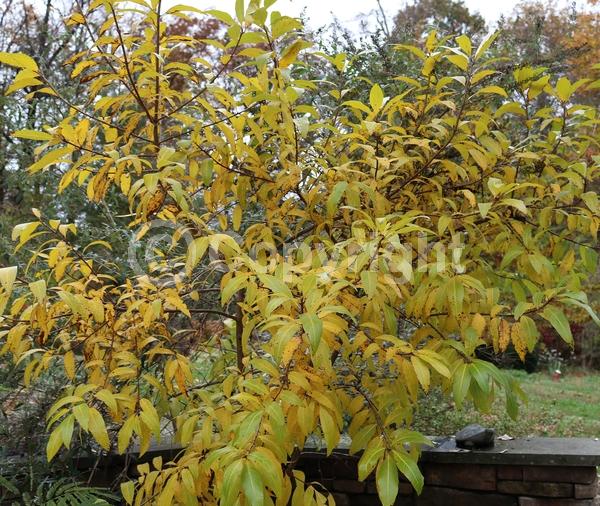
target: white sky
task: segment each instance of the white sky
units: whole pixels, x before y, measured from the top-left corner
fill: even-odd
[[[355,30],[359,27],[358,21],[361,15],[372,13],[377,7],[377,0],[278,0],[273,7],[286,15],[299,16],[306,7],[306,13],[309,18],[309,27],[314,29],[331,23],[335,15],[345,26]],[[489,27],[493,29],[501,14],[510,14],[520,0],[462,0],[472,12],[479,12],[486,20]],[[167,6],[178,4],[186,4],[195,6],[199,8],[215,8],[233,13],[235,0],[163,0]],[[382,6],[388,17],[390,23],[399,9],[407,3],[412,3],[416,0],[380,0]],[[587,6],[586,0],[541,0],[545,3],[555,3],[559,8],[575,3],[580,7]],[[35,5],[39,6],[45,4],[45,0],[27,0]]]
[[[273,7],[287,15],[298,16],[305,7],[309,20],[310,28],[316,28],[330,23],[335,15],[345,25],[354,28],[358,26],[357,19],[362,14],[367,14],[377,8],[377,0],[278,0]],[[492,29],[501,14],[510,14],[520,0],[463,0],[466,6],[473,12],[479,12],[486,20],[488,24]],[[218,9],[233,12],[234,0],[196,0],[192,3],[201,8],[209,4]],[[382,6],[388,17],[389,23],[396,13],[407,0],[380,0]],[[555,4],[562,6],[573,3],[569,0],[558,0]],[[579,5],[585,4],[585,0],[579,0],[575,3]],[[177,3],[185,3],[185,1],[177,0],[168,0]],[[408,0],[411,4],[414,0]]]

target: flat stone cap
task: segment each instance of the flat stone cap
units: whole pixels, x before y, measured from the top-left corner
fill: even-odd
[[[522,438],[506,441],[496,439],[494,448],[486,450],[464,450],[456,447],[454,437],[440,439],[432,438],[437,445],[433,448],[423,448],[421,459],[422,462],[517,465],[556,466],[600,466],[600,441],[596,438],[558,438],[540,437]]]

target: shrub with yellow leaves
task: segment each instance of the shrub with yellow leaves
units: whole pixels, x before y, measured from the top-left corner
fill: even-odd
[[[106,451],[126,452],[135,444],[142,455],[170,424],[184,450],[174,462],[140,466],[141,477],[120,487],[127,504],[311,505],[334,504],[333,496],[307,482],[294,465],[311,435],[332,452],[345,432],[351,439],[351,453],[361,453],[357,471],[362,481],[374,472],[381,503],[394,504],[401,472],[419,493],[424,483],[417,464],[425,436],[411,430],[415,404],[433,386],[440,386],[460,406],[467,398],[486,411],[499,389],[505,393],[508,412],[516,417],[520,390],[511,377],[474,355],[481,344],[504,350],[511,342],[522,357],[537,344],[537,322],[548,321],[567,342],[573,341],[564,306],[582,306],[595,318],[580,285],[595,266],[599,218],[597,194],[588,189],[599,174],[597,111],[570,102],[573,92],[590,83],[554,79],[541,69],[518,69],[514,97],[490,82],[497,60],[487,56],[493,35],[474,48],[467,36],[440,39],[431,32],[423,48],[399,46],[421,62],[419,76],[398,76],[392,83],[371,83],[368,104],[352,99],[352,91],[306,78],[306,69],[320,57],[344,74],[346,56],[311,53],[299,21],[271,9],[274,0],[237,0],[235,14],[178,5],[165,10],[159,0],[92,0],[88,11],[73,13],[68,23],[86,25],[94,45],[66,61],[84,91],[75,102],[65,98],[26,54],[0,54],[0,62],[19,69],[9,93],[54,95],[65,104],[65,117],[40,131],[14,132],[24,142],[37,142],[37,160],[28,171],[61,170],[60,191],[73,184],[84,189],[90,201],[101,202],[109,192],[121,192],[130,202],[130,224],[141,239],[158,219],[170,237],[146,271],[130,277],[112,263],[109,236],[81,248],[72,241],[77,228],[34,211],[35,220],[14,228],[13,240],[33,253],[21,275],[15,267],[0,269],[1,352],[11,354],[29,384],[50,368],[62,367],[71,385],[48,412],[48,459],[86,433]],[[193,15],[214,17],[227,27],[221,41],[168,33],[168,23]],[[219,332],[196,341],[193,356],[181,343],[200,326],[189,323],[208,316],[222,321]],[[208,46],[217,57],[177,61],[173,55],[205,54]],[[328,93],[337,107],[321,107],[314,90]],[[210,370],[200,382],[194,371],[198,358]],[[536,111],[533,98],[545,94],[547,107]],[[92,12],[104,20],[97,30],[88,20]]]

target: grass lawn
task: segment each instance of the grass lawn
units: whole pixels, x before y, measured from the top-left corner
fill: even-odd
[[[503,398],[497,399],[490,414],[478,414],[471,405],[465,404],[460,411],[455,410],[453,403],[439,394],[435,394],[421,406],[415,417],[415,428],[425,433],[433,435],[451,435],[470,423],[479,423],[485,426],[495,428],[497,435],[508,434],[514,437],[532,436],[583,437],[600,437],[600,373],[584,373],[577,371],[567,372],[560,380],[555,381],[546,373],[527,374],[521,371],[511,372],[517,378],[528,397],[528,403],[521,406],[519,417],[515,422],[506,415]]]

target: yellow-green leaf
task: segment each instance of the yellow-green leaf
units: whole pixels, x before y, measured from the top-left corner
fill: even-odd
[[[567,344],[573,344],[573,338],[569,322],[564,313],[561,309],[553,305],[549,305],[542,311],[541,316],[549,322]]]
[[[133,501],[135,490],[135,486],[133,482],[129,481],[120,484],[120,488],[123,498],[128,505],[133,503]]]
[[[376,474],[376,485],[379,497],[383,506],[392,506],[396,499],[398,492],[399,485],[398,478],[398,470],[391,455],[387,454],[386,455],[383,460],[378,464]]]
[[[248,504],[255,505],[262,505],[264,500],[264,484],[259,472],[250,463],[246,463],[243,468],[242,475],[242,488]]]
[[[374,112],[378,111],[383,107],[384,96],[382,88],[376,83],[371,89],[370,94],[370,105]]]
[[[417,465],[416,460],[406,453],[401,451],[393,450],[392,453],[395,463],[398,469],[410,482],[417,493],[420,494],[424,484],[424,478]]]
[[[315,353],[318,347],[320,342],[323,329],[323,323],[316,314],[305,314],[300,315],[300,321],[308,337],[312,352]]]

